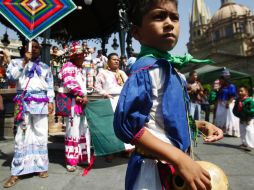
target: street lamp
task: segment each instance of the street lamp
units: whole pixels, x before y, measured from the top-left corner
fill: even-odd
[[[91,5],[92,4],[92,0],[84,0],[85,4],[87,5]]]
[[[1,40],[2,44],[6,47],[10,44],[10,40],[9,40],[7,32],[7,28],[6,31],[4,35],[3,34],[3,39]]]
[[[114,34],[113,44],[111,45],[114,50],[117,50],[119,46],[118,42],[117,44],[117,40]]]

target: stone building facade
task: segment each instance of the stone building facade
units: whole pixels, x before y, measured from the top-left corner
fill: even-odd
[[[190,20],[190,38],[188,44],[187,43],[188,50],[194,57],[202,59],[211,59],[215,62],[214,66],[222,66],[249,74],[254,78],[254,16],[248,7],[236,3],[232,0],[221,0],[221,8],[212,16],[210,16],[204,0],[193,0],[192,14]],[[197,66],[191,65],[182,72],[198,68]]]
[[[22,44],[20,40],[14,39],[10,39],[10,43],[7,47],[2,44],[1,39],[0,42],[0,47],[1,49],[5,49],[5,48],[9,50],[10,54],[13,57],[11,58],[15,58],[20,57],[20,53],[19,48],[23,47],[22,46]]]

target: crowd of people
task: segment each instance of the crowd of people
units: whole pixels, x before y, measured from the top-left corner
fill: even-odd
[[[14,155],[11,167],[11,176],[3,186],[7,188],[15,185],[22,175],[31,173],[35,173],[42,178],[48,177],[48,153],[47,148],[48,126],[48,114],[52,114],[54,110],[57,115],[61,106],[56,102],[59,99],[64,102],[65,115],[62,115],[66,124],[65,135],[65,158],[67,171],[71,172],[75,171],[78,164],[86,162],[90,163],[91,158],[90,133],[85,115],[83,111],[88,102],[87,93],[95,92],[105,98],[110,99],[114,111],[123,86],[128,77],[125,72],[119,69],[120,65],[120,59],[117,53],[112,53],[107,56],[102,55],[101,49],[97,51],[98,55],[92,60],[92,55],[96,49],[88,48],[86,43],[74,42],[64,46],[63,50],[59,50],[57,46],[52,46],[50,65],[43,63],[40,56],[41,47],[38,41],[33,40],[31,53],[28,50],[28,45],[25,47],[26,51],[22,58],[10,60],[8,64],[5,68],[4,77],[8,82],[15,82],[16,86],[17,94],[14,99],[15,106],[14,115],[14,124],[17,129],[15,136],[15,144]],[[70,102],[69,106],[65,104],[65,97]],[[59,87],[55,95],[55,87]]]
[[[212,121],[215,125],[223,130],[225,136],[241,137],[242,141],[240,147],[247,151],[251,151],[254,147],[254,130],[252,122],[253,122],[254,110],[254,102],[249,92],[250,90],[247,86],[243,85],[238,86],[238,88],[231,82],[230,71],[225,68],[224,69],[219,77],[219,79],[215,80],[211,90],[204,89],[202,85],[198,79],[198,75],[196,71],[190,72],[187,87],[190,99],[190,115],[196,119],[200,118],[201,112],[202,110],[205,114],[205,120],[208,121],[210,120],[210,113],[212,109],[213,117]]]
[[[129,17],[132,23],[132,36],[141,43],[141,51],[137,56],[131,55],[128,60],[122,61],[117,53],[110,53],[107,57],[102,54],[102,50],[97,50],[97,54],[94,58],[96,48],[90,48],[86,42],[72,42],[68,44],[64,44],[61,50],[56,46],[52,46],[50,65],[43,63],[40,56],[41,47],[38,41],[32,40],[32,48],[30,52],[27,44],[25,53],[22,58],[9,60],[7,64],[3,64],[2,54],[0,50],[1,65],[0,78],[16,84],[17,94],[14,99],[15,105],[14,121],[16,128],[14,155],[11,166],[11,176],[4,184],[5,189],[14,186],[23,175],[33,173],[42,178],[48,177],[48,151],[47,147],[48,129],[48,115],[54,112],[64,118],[66,124],[65,135],[65,159],[67,172],[72,172],[76,170],[78,164],[85,162],[91,163],[92,156],[90,131],[84,109],[89,102],[88,95],[96,93],[109,100],[115,113],[113,124],[115,135],[125,143],[131,145],[134,150],[130,158],[126,175],[126,189],[168,189],[170,184],[169,177],[176,171],[191,189],[211,189],[211,179],[209,173],[191,159],[191,130],[199,129],[205,137],[204,142],[213,142],[223,138],[223,133],[228,136],[241,137],[242,141],[241,147],[247,150],[254,147],[254,101],[249,95],[247,87],[241,86],[237,87],[230,82],[230,73],[225,69],[210,91],[204,88],[198,78],[198,73],[194,71],[190,72],[188,80],[177,70],[183,65],[196,61],[188,56],[180,58],[172,56],[167,52],[174,48],[177,42],[179,34],[179,17],[176,0],[162,1],[149,1],[142,3],[132,0],[130,4]],[[214,105],[214,115],[213,124],[209,122],[210,104]],[[201,117],[201,109],[206,112],[205,121]],[[3,109],[0,97],[0,109]],[[199,64],[205,60],[198,60]]]

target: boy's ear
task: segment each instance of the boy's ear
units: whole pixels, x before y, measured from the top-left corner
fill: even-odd
[[[130,32],[131,30],[131,35],[138,41],[140,41],[140,35],[139,31],[138,26],[133,25],[133,27],[132,25]]]

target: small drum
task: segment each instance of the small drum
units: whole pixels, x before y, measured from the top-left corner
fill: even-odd
[[[202,161],[196,161],[202,168],[209,172],[211,178],[212,190],[228,190],[229,185],[227,177],[222,169],[210,162]],[[173,177],[173,190],[190,190],[180,176],[177,175]]]

